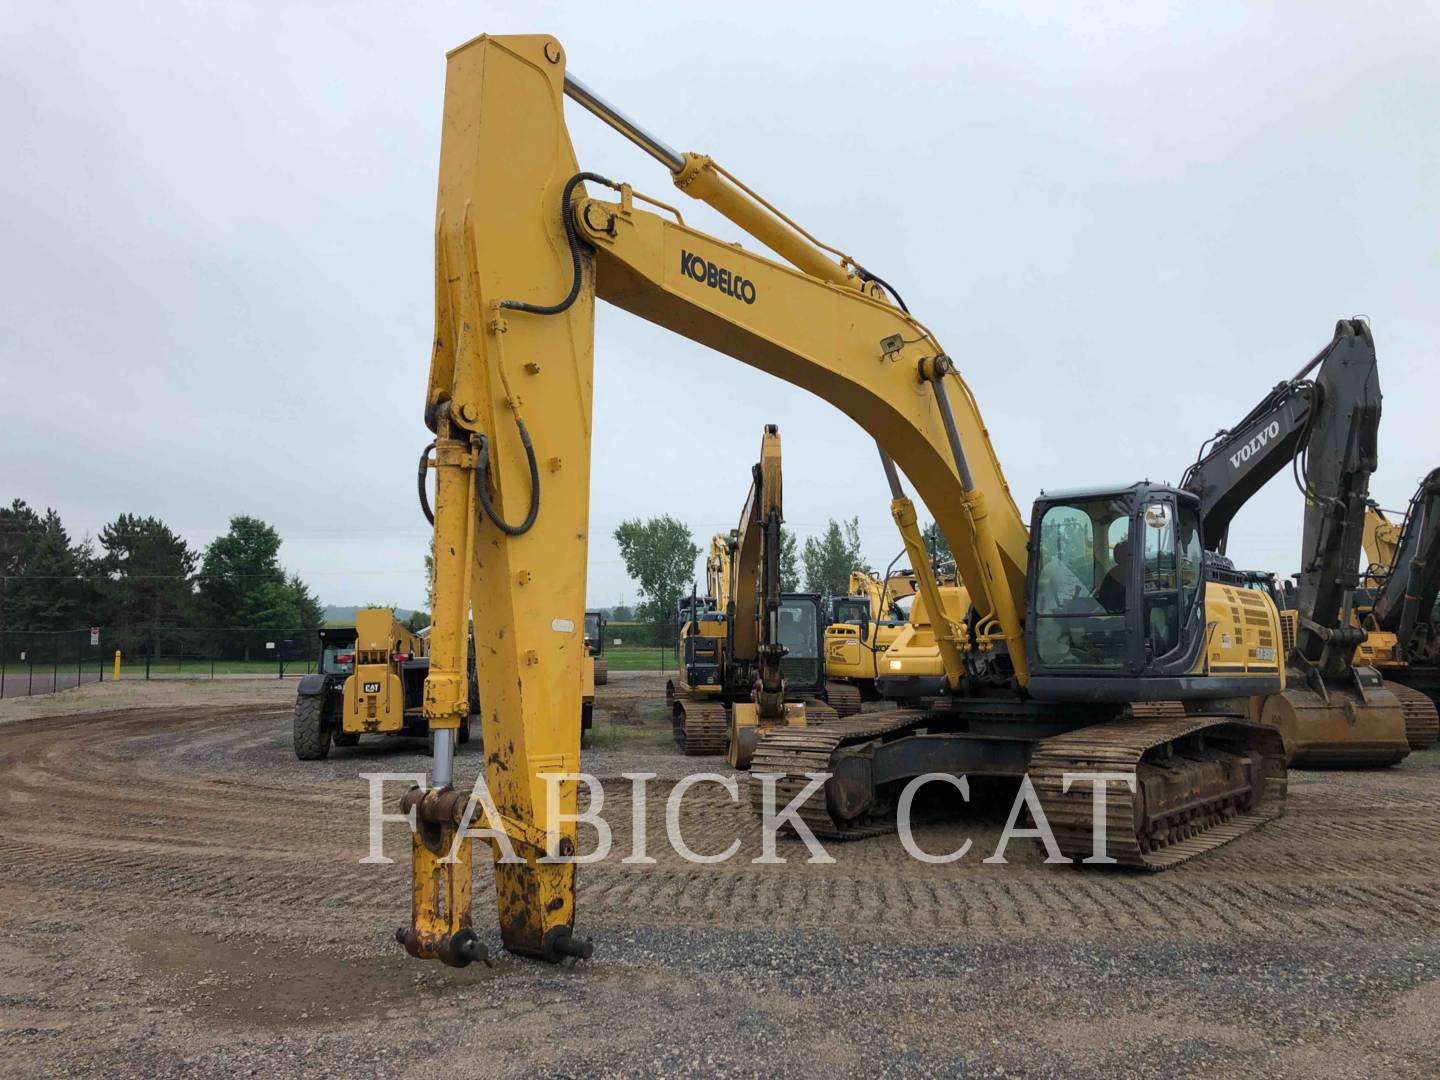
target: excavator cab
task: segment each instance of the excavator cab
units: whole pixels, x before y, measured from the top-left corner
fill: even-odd
[[[800,695],[819,693],[826,687],[822,648],[825,621],[823,599],[817,594],[782,594],[777,611],[777,640],[786,649],[779,666],[789,694]]]
[[[1195,670],[1206,642],[1205,569],[1200,533],[1199,500],[1193,494],[1165,485],[1141,483],[1122,489],[1091,489],[1044,495],[1034,503],[1027,595],[1027,633],[1032,695],[1041,700],[1082,701],[1126,701],[1220,695],[1216,679],[1207,677],[1202,685],[1185,677]]]

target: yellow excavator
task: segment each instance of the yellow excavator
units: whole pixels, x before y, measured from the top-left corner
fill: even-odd
[[[898,602],[915,595],[917,584],[913,572],[904,570],[888,573],[882,579],[864,570],[850,573],[847,596],[832,598],[824,640],[825,674],[832,685],[827,691],[827,701],[836,707],[838,715],[852,715],[860,710],[861,701],[878,701],[882,696],[876,688],[876,678],[882,674],[883,656],[907,626],[907,615]],[[846,709],[838,707],[837,700],[846,700]]]
[[[849,256],[820,242],[708,156],[672,150],[568,73],[565,50],[553,36],[479,37],[448,54],[436,224],[436,320],[424,420],[435,434],[435,623],[424,709],[437,736],[429,786],[410,790],[400,804],[414,813],[412,919],[396,936],[411,955],[464,965],[486,954],[471,924],[472,795],[455,783],[447,738],[464,719],[464,630],[470,606],[486,613],[476,624],[491,822],[500,935],[509,951],[554,961],[591,955],[591,944],[574,934],[576,811],[579,740],[573,717],[582,679],[595,298],[808,390],[835,405],[877,441],[906,549],[919,542],[915,507],[900,485],[902,469],[937,519],[969,593],[970,613],[947,608],[923,547],[907,551],[933,622],[951,696],[944,711],[903,710],[759,729],[754,761],[817,834],[846,838],[894,829],[893,799],[911,778],[937,771],[1029,779],[1064,856],[1091,858],[1097,812],[1108,822],[1107,857],[1124,866],[1162,870],[1236,838],[1282,812],[1287,772],[1279,733],[1246,719],[1249,699],[1283,689],[1278,613],[1268,596],[1207,580],[1195,495],[1151,482],[1042,493],[1026,523],[1013,500],[975,399],[934,332],[910,314],[893,287]],[[681,192],[706,203],[779,257],[770,258],[689,227],[672,205],[578,166],[563,117],[567,96],[663,163]],[[1132,783],[1068,783],[1066,773],[1133,773]],[[1135,704],[1170,703],[1173,713],[1136,719]],[[968,338],[964,355],[983,361],[985,341]]]
[[[1440,590],[1440,468],[1427,474],[1412,497],[1400,521],[1392,521],[1373,503],[1366,507],[1363,546],[1369,564],[1354,611],[1356,624],[1367,633],[1357,653],[1381,672],[1405,712],[1407,737],[1412,750],[1426,749],[1440,741],[1440,716],[1435,709],[1440,697],[1440,637],[1436,603]]]
[[[725,753],[732,767],[747,768],[757,729],[762,725],[836,719],[836,712],[822,700],[827,681],[821,655],[824,609],[819,595],[780,592],[780,552],[783,500],[780,433],[776,425],[766,425],[740,521],[721,553],[713,540],[707,564],[707,592],[726,602],[723,610],[701,610],[697,597],[691,601],[694,614],[682,628],[683,659],[677,679],[666,687],[675,739],[687,755]],[[725,582],[711,581],[722,569],[727,572]]]

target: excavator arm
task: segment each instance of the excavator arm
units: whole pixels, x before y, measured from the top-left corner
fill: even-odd
[[[766,425],[762,438],[761,458],[753,468],[753,482],[737,529],[738,541],[731,592],[736,614],[730,623],[734,644],[732,655],[740,659],[755,659],[754,702],[761,720],[784,718],[784,686],[781,662],[787,650],[780,640],[778,620],[781,600],[780,557],[783,500],[780,435],[777,425]],[[742,597],[745,609],[741,615]]]
[[[730,599],[730,587],[732,548],[731,538],[724,534],[714,534],[710,541],[706,562],[706,594],[720,612],[727,610]]]
[[[1356,645],[1364,638],[1350,626],[1348,606],[1357,582],[1369,477],[1376,466],[1376,446],[1381,400],[1373,338],[1362,320],[1341,320],[1331,342],[1293,378],[1275,388],[1233,428],[1217,433],[1184,475],[1181,486],[1201,497],[1202,540],[1207,550],[1223,552],[1230,523],[1241,507],[1285,466],[1294,464],[1306,498],[1297,607],[1300,617],[1296,644],[1303,656],[1333,678],[1349,669]]]
[[[975,402],[946,352],[927,328],[887,300],[879,278],[817,242],[707,157],[674,153],[566,75],[564,50],[549,36],[477,37],[448,56],[435,237],[436,319],[425,419],[435,434],[435,626],[425,706],[437,742],[430,788],[407,793],[403,806],[416,812],[413,923],[397,935],[413,955],[464,964],[482,953],[469,922],[470,844],[460,829],[475,801],[453,789],[452,740],[465,708],[465,626],[474,608],[488,788],[499,820],[491,823],[518,858],[497,860],[495,872],[502,938],[510,951],[557,960],[588,951],[573,935],[574,822],[580,734],[573,718],[582,675],[595,297],[819,395],[850,416],[879,443],[898,498],[898,464],[937,517],[987,633],[1007,649],[1017,683],[1027,679],[1023,621],[1027,534]],[[567,93],[667,165],[677,186],[715,208],[786,261],[782,263],[688,227],[677,212],[629,187],[580,170],[565,125],[562,102]],[[948,668],[958,680],[958,612],[949,625]],[[920,583],[937,615],[945,612],[931,574]],[[607,200],[590,196],[588,186],[610,190]]]
[[[1386,521],[1373,507],[1367,510],[1365,530],[1372,575],[1379,579],[1371,613],[1376,628],[1396,634],[1403,648],[1408,646],[1417,622],[1428,621],[1440,589],[1440,468],[1427,474],[1412,497],[1403,522],[1397,527]]]

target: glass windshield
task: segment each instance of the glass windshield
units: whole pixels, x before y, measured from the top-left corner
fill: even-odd
[[[1040,527],[1036,615],[1037,649],[1043,665],[1101,668],[1122,668],[1126,661],[1125,613],[1129,604],[1130,520],[1126,503],[1119,499],[1100,499],[1068,504],[1055,504],[1045,511]]]
[[[783,599],[777,613],[778,641],[787,648],[787,653],[781,662],[782,675],[790,686],[796,688],[818,685],[820,678],[820,643],[817,632],[817,608],[814,599]]]
[[[586,612],[584,620],[584,634],[586,639],[593,643],[599,642],[600,633],[600,617],[598,613],[594,613]]]
[[[835,622],[862,625],[868,620],[869,612],[869,601],[862,599],[840,599],[835,602]]]
[[[353,672],[355,647],[353,642],[345,642],[327,641],[323,643],[320,671],[324,673],[349,674]]]
[[[1180,565],[1175,507],[1171,502],[1157,500],[1146,505],[1143,514],[1144,558],[1142,566],[1142,584],[1145,606],[1145,627],[1153,656],[1162,656],[1170,652],[1179,642],[1180,616]],[[1184,526],[1198,545],[1198,522],[1192,512]],[[1198,561],[1194,566],[1188,588],[1192,593],[1199,581]]]

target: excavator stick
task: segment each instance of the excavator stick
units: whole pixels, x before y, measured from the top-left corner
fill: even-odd
[[[425,420],[436,434],[435,608],[425,712],[436,737],[431,790],[405,796],[420,825],[413,847],[414,901],[412,924],[397,935],[412,955],[463,964],[477,958],[470,912],[471,841],[454,842],[462,824],[495,831],[495,881],[501,938],[509,951],[553,960],[588,954],[589,945],[572,936],[575,865],[559,860],[575,852],[575,824],[558,818],[576,813],[576,782],[556,775],[578,773],[588,518],[594,284],[582,279],[561,209],[579,173],[562,114],[563,53],[550,36],[476,38],[448,56],[436,226],[436,320]],[[473,605],[487,787],[499,820],[490,820],[452,776],[453,736],[465,709],[466,628]]]

